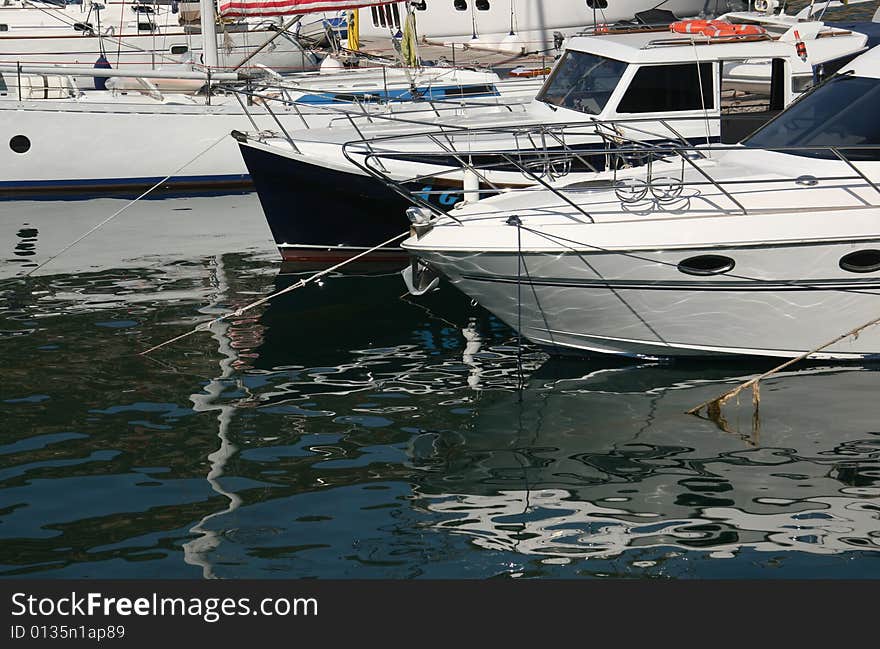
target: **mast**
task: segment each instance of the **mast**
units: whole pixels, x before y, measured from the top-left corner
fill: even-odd
[[[220,66],[217,45],[216,22],[216,16],[214,0],[200,0],[200,20],[202,36],[202,44],[204,60],[204,65],[209,68],[209,72]]]

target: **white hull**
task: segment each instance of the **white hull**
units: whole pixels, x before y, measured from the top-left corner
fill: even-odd
[[[836,262],[854,248],[850,241],[837,244],[817,244],[806,249],[800,246],[765,249],[733,248],[719,251],[717,247],[676,251],[649,250],[633,253],[671,266],[655,268],[646,260],[642,274],[633,273],[632,260],[617,254],[524,255],[521,313],[517,307],[517,255],[467,255],[431,254],[423,257],[431,266],[450,278],[452,283],[532,341],[561,351],[654,357],[736,354],[795,357],[878,315],[880,278],[846,278]],[[752,277],[763,268],[792,266],[805,257],[815,261],[812,279],[801,279],[795,270],[787,281],[772,281],[758,289],[753,281],[713,281],[702,278],[685,278],[674,266],[685,257],[721,253],[737,259],[736,272]],[[880,331],[867,331],[855,340],[844,341],[813,358],[851,359],[880,354]],[[865,248],[880,246],[880,237],[864,243]],[[848,286],[858,293],[834,290]]]
[[[872,266],[875,253],[880,260],[880,195],[842,162],[751,150],[737,150],[699,164],[719,185],[686,186],[680,199],[662,202],[648,198],[637,204],[623,205],[614,191],[599,189],[569,194],[583,211],[578,211],[550,192],[516,192],[479,202],[456,214],[464,225],[442,221],[422,237],[409,239],[403,246],[530,340],[559,350],[656,357],[732,354],[795,357],[813,350],[880,315],[880,264]],[[880,328],[873,327],[821,350],[813,358],[851,359],[880,356]],[[686,261],[713,256],[710,273],[692,272]],[[858,162],[858,169],[874,180],[880,172],[876,162]],[[657,176],[676,177],[676,163],[654,166]],[[865,255],[856,268],[847,267],[847,255],[858,252]],[[517,227],[506,224],[511,215],[521,219],[520,240]]]
[[[81,100],[0,101],[0,141],[7,143],[15,136],[26,136],[31,148],[20,154],[7,145],[0,147],[0,167],[4,172],[0,182],[0,193],[102,190],[115,188],[148,186],[173,173],[167,184],[188,187],[251,185],[235,140],[229,134],[234,130],[278,130],[278,122],[259,104],[248,108],[247,115],[234,96],[215,96],[207,106],[204,97],[168,96],[155,101],[137,92],[125,96],[92,92]],[[272,101],[275,115],[286,130],[321,129],[338,120],[350,125],[346,112],[352,110],[352,104],[316,105],[286,105]],[[375,73],[368,71],[366,75],[303,76],[301,93],[334,92],[338,85],[344,91],[352,85],[351,77],[360,77],[370,88],[376,85]],[[436,115],[430,103],[401,102],[388,108],[372,107],[371,114],[388,116],[404,113],[416,120]],[[501,97],[471,98],[470,102],[487,104],[486,110],[496,110],[496,103],[523,101],[530,94],[519,95],[518,83],[503,87]],[[456,79],[483,78],[482,73],[458,73],[450,69],[429,72],[435,86],[456,83]],[[391,70],[388,77],[402,76]],[[523,88],[534,88],[528,81]]]
[[[560,31],[565,36],[573,35],[587,26],[612,23],[633,18],[636,12],[644,11],[656,6],[656,2],[640,0],[608,0],[606,8],[593,10],[585,0],[491,0],[484,11],[478,8],[476,1],[467,3],[467,10],[457,10],[455,0],[427,0],[424,10],[417,9],[415,13],[418,34],[422,38],[451,43],[464,43],[483,47],[510,48],[514,40],[522,44],[527,51],[541,51],[553,46],[554,41],[553,32]],[[360,32],[362,36],[387,37],[399,29],[401,18],[405,16],[405,3],[400,2],[392,6],[360,10]],[[705,0],[669,0],[661,6],[681,17],[696,16],[704,8]],[[507,38],[512,31],[515,38]]]

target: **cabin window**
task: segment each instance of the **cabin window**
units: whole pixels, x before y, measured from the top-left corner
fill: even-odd
[[[728,144],[739,142],[753,133],[785,107],[787,93],[785,83],[791,82],[791,91],[798,93],[807,89],[812,80],[812,76],[805,75],[789,77],[784,59],[749,58],[747,59],[727,59],[721,65],[720,93],[721,103],[721,142]]]
[[[880,161],[880,123],[874,111],[880,100],[880,79],[843,75],[833,78],[824,84],[813,89],[743,142],[747,146],[756,148],[801,147],[788,153],[801,156],[834,159],[838,157],[828,147],[834,147],[851,160]]]
[[[2,74],[0,74],[0,91],[3,95],[7,94],[8,88],[4,78]]]
[[[880,250],[868,249],[850,253],[841,258],[839,264],[842,269],[849,272],[858,273],[870,273],[880,270]]]
[[[714,110],[715,104],[714,100],[712,63],[692,64],[682,64],[639,67],[617,108],[618,113],[646,113],[704,110]],[[698,89],[702,87],[702,95]]]
[[[188,46],[184,45],[172,45],[170,49],[170,53],[174,55],[180,55],[184,54],[188,52]]]
[[[426,6],[426,0],[422,0],[419,2],[410,2],[410,5],[419,11],[425,11],[427,7]]]
[[[474,85],[449,87],[445,88],[445,97],[460,97],[476,95],[495,95],[499,94],[495,86],[486,84],[487,85]]]
[[[456,10],[461,11],[466,11],[468,7],[467,2],[467,0],[454,0],[454,6]]]
[[[728,272],[734,268],[735,262],[732,258],[720,255],[700,255],[685,259],[678,264],[678,270],[683,273],[690,275],[701,276],[707,276],[721,274]]]
[[[606,9],[608,6],[607,0],[586,0],[587,6],[591,9]]]
[[[812,76],[804,75],[799,75],[797,76],[793,76],[791,80],[791,90],[793,94],[801,94],[807,91],[814,84],[814,80]]]
[[[8,24],[0,24],[0,32],[7,32],[9,31],[9,27]]]
[[[489,0],[476,0],[475,4],[477,11],[488,11],[490,8],[490,4]]]
[[[601,113],[628,65],[624,62],[578,51],[567,50],[559,61],[536,98],[547,104],[566,108],[593,115]]]
[[[21,154],[26,153],[31,147],[31,143],[28,137],[21,135],[15,135],[10,139],[9,146],[13,152]]]

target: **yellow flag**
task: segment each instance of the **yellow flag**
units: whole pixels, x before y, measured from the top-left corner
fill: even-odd
[[[354,51],[358,51],[360,46],[359,39],[359,26],[358,22],[359,16],[359,9],[355,9],[349,12],[348,18],[347,31],[348,49]]]

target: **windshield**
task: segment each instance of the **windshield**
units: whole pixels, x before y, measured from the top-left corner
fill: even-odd
[[[568,50],[563,56],[537,97],[538,100],[551,105],[567,108],[597,116],[604,108],[628,64],[623,62],[586,53]]]
[[[849,158],[860,160],[880,160],[880,122],[874,112],[880,101],[880,79],[842,75],[834,78],[804,96],[776,118],[757,131],[743,142],[745,146],[757,148],[836,146]],[[796,155],[834,159],[834,152],[826,150],[789,151]],[[873,145],[878,148],[871,150],[847,149],[848,145]]]

